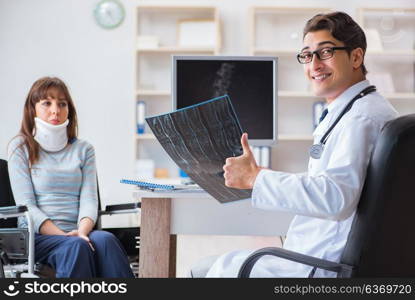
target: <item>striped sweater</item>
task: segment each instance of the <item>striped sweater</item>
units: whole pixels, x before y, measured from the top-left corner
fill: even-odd
[[[23,141],[22,137],[17,137],[10,142],[8,152],[8,165],[11,185],[14,197],[17,205],[26,205],[34,222],[36,232],[39,233],[40,227],[45,220],[49,219],[62,230],[67,232],[77,228],[80,220],[85,217],[89,217],[96,223],[98,208],[96,168],[94,147],[87,142],[77,139],[59,152],[48,152],[40,148],[38,161],[30,167],[28,151],[25,146],[19,146]],[[27,227],[27,220],[22,216],[19,220],[19,227],[23,228]]]

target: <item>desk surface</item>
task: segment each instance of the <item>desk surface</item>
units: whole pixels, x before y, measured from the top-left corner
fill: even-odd
[[[133,192],[133,194],[136,199],[139,198],[189,198],[193,199],[202,198],[212,198],[210,195],[203,190],[196,190],[198,191],[190,190],[183,190],[159,192],[155,192],[144,190],[137,190]]]
[[[249,199],[223,204],[218,201],[205,192],[192,192],[186,191],[164,192],[156,192],[136,190],[133,194],[135,198],[139,201],[143,198],[154,198],[155,202],[159,198],[172,198],[171,211],[171,220],[170,229],[172,234],[218,235],[255,235],[270,236],[285,235],[288,229],[289,224],[293,218],[292,214],[280,212],[260,210],[252,207]]]
[[[173,192],[154,192],[135,190],[134,195],[137,200],[142,202],[142,210],[140,232],[140,250],[139,269],[140,277],[174,277],[176,273],[176,234],[215,235],[268,235],[272,236],[285,235],[292,216],[282,213],[265,211],[253,208],[249,199],[223,204],[204,192],[177,191]]]

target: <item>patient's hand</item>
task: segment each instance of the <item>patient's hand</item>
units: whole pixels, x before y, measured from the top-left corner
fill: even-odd
[[[82,239],[86,241],[94,252],[95,250],[88,236],[79,232],[78,230],[73,230],[65,234],[67,236],[77,236]]]
[[[247,133],[244,133],[241,138],[241,142],[243,150],[243,154],[241,156],[228,158],[226,159],[226,163],[223,167],[224,172],[225,184],[228,187],[242,189],[252,189],[256,178],[261,169],[257,164],[251,151],[248,142],[248,137]]]

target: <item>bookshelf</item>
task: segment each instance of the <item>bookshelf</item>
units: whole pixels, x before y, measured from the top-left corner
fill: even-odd
[[[297,63],[296,55],[302,46],[302,32],[305,22],[317,13],[333,11],[326,7],[302,7],[252,6],[246,12],[246,27],[240,30],[247,35],[248,41],[246,50],[238,55],[278,56],[278,118],[279,140],[277,146],[273,147],[271,159],[273,169],[291,172],[298,172],[306,169],[308,160],[308,148],[312,143],[312,107],[314,102],[325,100],[314,96],[304,75],[302,66]],[[146,116],[164,113],[171,110],[171,88],[170,83],[171,55],[233,55],[227,52],[221,53],[222,46],[221,21],[219,15],[219,8],[215,6],[178,6],[166,4],[162,5],[139,5],[136,9],[136,36],[156,36],[158,40],[157,47],[136,45],[135,54],[135,101],[141,100],[146,102]],[[413,113],[415,105],[415,9],[407,8],[402,9],[390,8],[363,7],[357,8],[354,17],[365,30],[370,29],[378,30],[382,48],[368,47],[365,63],[369,71],[368,78],[377,85],[381,93],[391,101],[400,114]],[[185,47],[178,45],[178,22],[182,19],[212,19],[216,28],[215,44],[208,47]],[[145,134],[134,136],[135,152],[134,160],[154,158],[156,168],[167,168],[171,177],[177,177],[177,167],[164,152],[147,127]],[[394,89],[386,89],[386,85],[376,83],[376,73],[380,79],[387,70],[389,72]],[[391,33],[395,32],[395,41],[391,43]],[[294,147],[297,152],[306,154],[293,154]]]
[[[377,86],[379,91],[388,99],[401,115],[412,113],[415,111],[415,8],[395,8],[373,7],[362,7],[357,9],[358,21],[366,33],[368,44],[365,63],[369,71],[367,76],[370,81]]]
[[[140,4],[136,7],[135,16],[136,39],[135,58],[135,101],[145,101],[145,115],[150,116],[165,113],[171,110],[171,55],[218,55],[221,48],[221,24],[217,7],[213,6],[161,4],[157,5]],[[146,164],[145,160],[152,160],[154,164],[155,174],[163,174],[171,178],[179,178],[179,169],[164,151],[146,124],[144,134],[135,133],[134,140],[135,148],[134,152],[135,170],[137,175],[141,167]],[[180,26],[181,22],[195,22],[199,20],[208,21],[214,27],[213,31],[197,32],[200,36],[214,34],[213,43],[205,46],[188,44],[183,45],[179,35],[183,34]],[[137,116],[134,122],[137,123]]]

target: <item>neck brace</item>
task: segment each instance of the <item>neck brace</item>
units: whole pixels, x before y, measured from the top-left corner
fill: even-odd
[[[44,150],[51,152],[56,152],[62,150],[66,146],[68,142],[67,131],[67,127],[69,123],[68,118],[63,124],[57,125],[53,125],[48,123],[44,121],[39,118],[35,117],[35,133],[34,138],[40,145]]]

